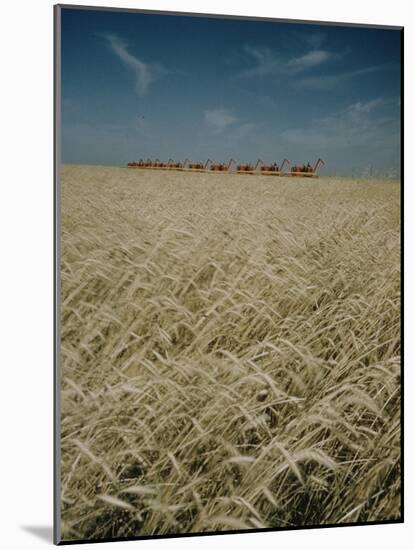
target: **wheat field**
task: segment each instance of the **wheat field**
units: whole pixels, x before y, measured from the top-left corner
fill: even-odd
[[[61,173],[61,508],[63,540],[89,539],[385,521],[400,519],[400,182],[321,178],[317,180],[158,171],[66,165]]]

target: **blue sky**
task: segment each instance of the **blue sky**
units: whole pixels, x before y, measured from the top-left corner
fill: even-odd
[[[313,162],[320,156],[326,161],[325,173],[349,175],[362,172],[372,166],[377,172],[398,174],[400,158],[400,31],[391,29],[360,28],[260,21],[86,10],[63,8],[62,13],[62,159],[64,163],[119,165],[138,158],[182,159],[224,161],[232,157],[238,161],[248,162],[260,158],[267,162],[280,162],[285,156],[292,162]]]

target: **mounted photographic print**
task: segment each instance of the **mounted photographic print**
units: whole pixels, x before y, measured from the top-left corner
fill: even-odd
[[[401,383],[401,270],[403,28],[117,9],[61,5],[55,7],[55,306],[55,543],[69,543],[402,522]]]

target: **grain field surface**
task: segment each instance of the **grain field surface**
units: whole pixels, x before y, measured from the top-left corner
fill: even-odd
[[[283,178],[245,175],[189,173],[92,166],[65,165],[61,175],[61,507],[63,540],[156,535],[398,520],[400,516],[400,182],[391,181]]]

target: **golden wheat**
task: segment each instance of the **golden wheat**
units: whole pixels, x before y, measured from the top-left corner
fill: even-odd
[[[61,469],[62,531],[64,540],[242,529],[270,528],[397,519],[400,515],[400,202],[398,182],[330,179],[309,180],[136,171],[118,168],[64,166],[62,173],[61,291]]]

